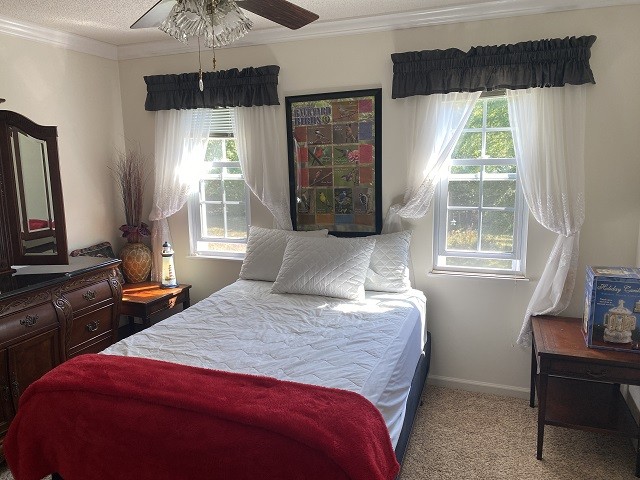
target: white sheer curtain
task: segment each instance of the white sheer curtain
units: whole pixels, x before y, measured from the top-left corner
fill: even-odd
[[[455,145],[472,111],[473,107],[480,95],[480,92],[455,92],[447,94],[436,94],[424,96],[414,96],[403,101],[412,116],[408,149],[410,153],[408,172],[408,183],[402,204],[395,204],[391,206],[384,221],[383,232],[393,232],[402,230],[401,218],[421,218],[428,212],[434,193],[440,171]]]
[[[568,86],[553,88],[534,88],[523,90],[507,90],[507,95],[510,119],[513,127],[518,173],[529,208],[538,222],[558,236],[542,275],[527,308],[523,324],[518,339],[518,345],[530,346],[531,315],[556,314],[567,308],[574,288],[578,257],[580,229],[584,221],[584,139],[586,99],[586,85]]]
[[[289,206],[289,191],[285,125],[278,113],[278,106],[262,106],[258,107],[235,107],[235,133],[238,155],[245,181],[255,196],[267,207],[274,217],[276,228],[290,230],[292,229]]]
[[[168,241],[172,244],[167,218],[180,210],[185,204],[192,188],[197,188],[200,161],[204,157],[209,133],[209,124],[206,110],[160,110],[156,112],[155,129],[155,183],[152,208],[149,218],[153,223],[151,240],[153,257],[152,279],[158,281],[161,277],[161,249],[163,242]]]

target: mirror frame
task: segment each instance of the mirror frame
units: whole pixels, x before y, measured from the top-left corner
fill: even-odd
[[[9,265],[33,265],[68,264],[68,257],[66,231],[57,139],[57,127],[39,125],[18,113],[6,110],[0,110],[0,224],[0,238],[8,246],[3,250],[0,246],[0,271],[4,260]],[[16,188],[16,175],[10,137],[10,127],[17,129],[32,137],[45,142],[49,169],[49,179],[55,224],[55,237],[57,252],[50,255],[28,255],[23,246],[19,209],[19,203],[24,202]]]

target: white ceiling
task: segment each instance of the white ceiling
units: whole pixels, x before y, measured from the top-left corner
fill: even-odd
[[[441,23],[534,14],[558,11],[619,5],[639,4],[640,0],[290,0],[294,3],[318,14],[319,20],[296,31],[289,30],[272,22],[247,12],[254,24],[253,30],[236,44],[254,44],[314,37],[406,28]],[[25,32],[43,42],[60,31],[63,35],[88,39],[102,47],[116,49],[118,58],[152,55],[179,51],[171,42],[182,45],[155,28],[131,30],[130,25],[155,4],[155,0],[0,0],[0,33],[28,36]]]

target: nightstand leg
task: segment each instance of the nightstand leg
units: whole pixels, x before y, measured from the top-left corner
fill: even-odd
[[[131,335],[135,333],[135,317],[131,316],[127,316],[127,318],[129,325],[129,334]]]
[[[532,345],[531,349],[532,353],[531,358],[531,367],[530,390],[530,407],[534,408],[535,404],[535,379],[537,371],[537,361],[535,353],[535,339],[532,339]]]
[[[542,459],[543,442],[546,413],[546,399],[547,393],[548,375],[542,373],[539,377],[538,404],[538,419],[537,442],[537,454],[536,456],[538,460]]]

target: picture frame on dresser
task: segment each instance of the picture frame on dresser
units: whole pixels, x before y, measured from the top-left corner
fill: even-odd
[[[292,96],[285,97],[286,108],[290,195],[290,211],[294,230],[313,230],[327,228],[331,234],[338,236],[360,236],[380,233],[382,228],[381,180],[382,166],[381,150],[382,88]]]

